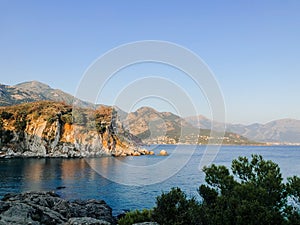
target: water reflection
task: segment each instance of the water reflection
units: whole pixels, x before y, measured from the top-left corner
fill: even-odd
[[[99,171],[105,176],[123,176],[123,179],[135,179],[139,181],[142,179],[148,180],[150,175],[164,174],[165,171],[154,170],[147,167],[142,171],[143,166],[152,165],[166,158],[160,157],[144,156],[140,157],[112,158],[68,159],[0,159],[0,197],[9,192],[17,192],[31,190],[54,190],[63,197],[69,199],[91,199],[89,198],[103,199],[117,212],[123,209],[134,209],[148,207],[152,207],[155,203],[155,198],[163,191],[169,191],[171,187],[178,186],[184,190],[188,196],[197,196],[197,189],[204,179],[204,175],[199,169],[199,165],[204,149],[204,147],[194,154],[189,163],[180,171],[170,178],[160,183],[152,185],[132,186],[128,186],[113,182],[96,173]],[[300,175],[300,147],[253,147],[223,146],[216,159],[215,163],[229,166],[233,158],[241,155],[250,157],[252,153],[261,154],[267,159],[273,160],[280,165],[284,177],[295,175]],[[120,164],[124,163],[137,166],[135,170],[121,170]],[[171,151],[172,146],[162,146],[161,148]],[[60,186],[65,186],[65,189],[57,190],[55,189]]]
[[[170,154],[166,157],[156,156],[128,157],[113,158],[109,157],[100,159],[88,159],[87,161],[90,165],[97,173],[106,178],[114,182],[124,185],[131,186],[131,185],[136,186],[152,185],[153,184],[160,183],[168,179],[174,175],[182,169],[187,163],[190,157],[193,153],[197,146],[191,146],[187,148],[186,146],[165,146]]]

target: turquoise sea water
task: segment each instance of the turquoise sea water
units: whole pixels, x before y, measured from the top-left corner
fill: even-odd
[[[153,156],[149,156],[118,158],[107,157],[105,158],[81,159],[63,159],[59,158],[53,159],[45,158],[47,159],[0,159],[0,197],[9,192],[18,192],[30,190],[54,190],[64,198],[69,199],[87,199],[92,198],[103,199],[114,209],[114,214],[118,214],[123,210],[149,208],[155,205],[155,197],[161,194],[162,191],[169,191],[171,187],[179,187],[185,191],[188,196],[197,196],[197,189],[204,179],[204,175],[199,168],[200,162],[203,157],[206,146],[180,146],[180,150],[176,155],[176,161],[169,161],[169,157]],[[251,154],[259,154],[263,155],[265,159],[269,159],[279,164],[284,177],[295,175],[300,176],[300,146],[222,146],[212,163],[229,166],[232,160],[239,156],[251,156]],[[177,147],[173,145],[164,145],[160,146],[149,146],[148,148],[157,152],[163,149],[167,150],[172,157],[172,153]],[[168,169],[171,165],[171,162],[176,170],[169,175]],[[189,161],[186,164],[187,154],[194,152]],[[157,171],[156,165],[161,165]],[[57,187],[66,187],[62,189],[57,189]]]

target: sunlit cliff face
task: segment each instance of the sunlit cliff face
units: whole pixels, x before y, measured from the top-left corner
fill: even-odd
[[[117,127],[112,108],[101,106],[98,110],[86,109],[74,109],[66,104],[53,102],[37,102],[35,103],[29,103],[13,106],[0,108],[1,121],[1,150],[2,154],[14,156],[44,156],[55,157],[59,156],[68,157],[91,156],[112,155],[129,155],[138,150],[136,143],[130,137],[121,136],[127,132],[122,130],[122,126]]]

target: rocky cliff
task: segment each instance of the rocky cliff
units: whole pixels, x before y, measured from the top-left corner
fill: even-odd
[[[5,157],[82,157],[109,155],[119,156],[147,154],[147,151],[139,149],[138,144],[139,139],[125,130],[119,121],[117,115],[112,107],[108,107],[102,106],[95,110],[78,108],[76,109],[63,103],[44,101],[39,102],[29,103],[5,107],[0,107],[0,156]]]

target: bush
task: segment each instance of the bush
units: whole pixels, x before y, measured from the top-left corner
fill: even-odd
[[[172,188],[169,193],[164,193],[160,196],[157,197],[156,207],[154,208],[153,215],[153,219],[161,225],[196,225],[201,224],[201,207],[194,198],[187,199],[186,193],[182,192],[180,188]]]
[[[73,118],[71,113],[66,113],[68,114],[65,114],[61,116],[61,120],[65,123],[72,124],[73,122]]]
[[[12,131],[6,130],[0,130],[0,139],[2,144],[6,144],[10,142],[13,138],[14,136]]]
[[[13,115],[14,114],[4,111],[1,113],[1,118],[4,119],[10,119]]]
[[[152,216],[152,210],[144,209],[141,211],[137,210],[126,213],[124,217],[118,220],[118,224],[121,225],[131,225],[135,223],[145,222],[149,222],[153,221]]]
[[[85,113],[83,112],[85,111],[79,110],[73,110],[72,116],[73,118],[73,122],[78,125],[82,125],[80,126],[86,125],[87,121],[87,118]]]
[[[18,114],[17,114],[14,124],[15,127],[18,132],[23,131],[24,131],[27,125],[27,122],[26,118],[27,116],[26,112],[22,112]]]

